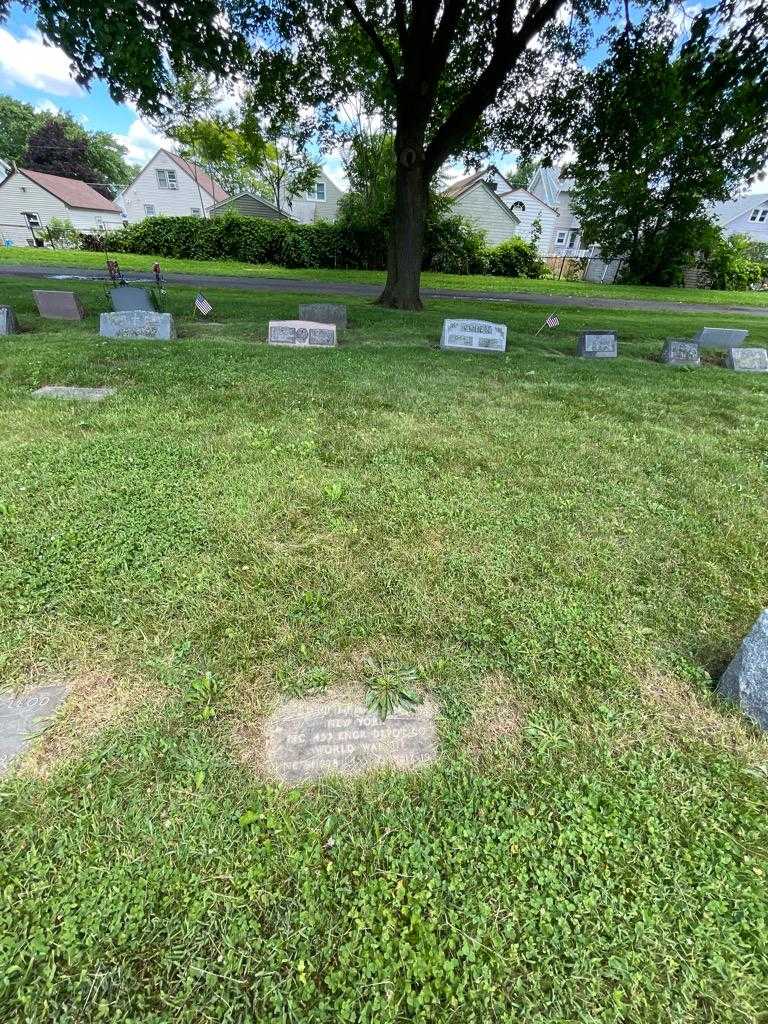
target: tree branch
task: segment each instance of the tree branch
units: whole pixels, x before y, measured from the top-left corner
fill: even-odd
[[[375,50],[382,60],[385,66],[392,86],[397,89],[399,74],[392,55],[374,26],[361,12],[354,0],[343,0],[345,6],[349,12],[370,40]]]

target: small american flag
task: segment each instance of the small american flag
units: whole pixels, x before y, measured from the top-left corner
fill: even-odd
[[[202,293],[198,293],[195,299],[195,309],[199,311],[203,316],[207,316],[212,310],[212,306],[205,298]]]
[[[547,318],[545,322],[547,326],[551,328],[555,328],[559,326],[560,321],[557,315],[553,314]]]

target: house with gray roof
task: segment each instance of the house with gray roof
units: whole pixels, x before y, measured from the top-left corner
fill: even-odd
[[[712,208],[712,213],[726,236],[745,235],[757,242],[768,242],[768,193],[757,194],[753,193],[737,197],[731,201],[715,204]]]
[[[484,231],[489,245],[496,245],[518,235],[520,219],[500,197],[500,191],[510,191],[510,184],[495,167],[487,167],[446,187],[443,194],[452,200],[455,212],[466,218],[474,226]]]
[[[244,191],[212,206],[210,212],[210,217],[219,217],[230,211],[241,215],[276,221],[285,220],[290,222],[294,219],[274,204],[260,195],[250,191]]]
[[[552,223],[550,236],[547,240],[547,252],[552,255],[577,257],[587,255],[588,251],[582,247],[580,223],[571,208],[570,196],[574,183],[573,178],[561,177],[558,167],[538,167],[527,186],[530,192],[556,211],[556,216]]]

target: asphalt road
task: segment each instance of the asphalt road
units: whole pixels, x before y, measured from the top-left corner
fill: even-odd
[[[590,308],[594,309],[734,314],[756,317],[768,317],[768,307],[762,308],[734,305],[718,305],[669,301],[556,295],[514,291],[494,292],[429,288],[425,287],[421,292],[424,299],[464,299],[500,303],[536,305],[559,308]],[[207,275],[199,274],[165,273],[165,282],[191,286],[226,288],[264,292],[336,294],[375,297],[381,292],[381,285],[349,282],[332,282],[301,279]],[[0,264],[0,277],[30,277],[64,281],[69,280],[105,280],[105,272],[99,269],[74,268],[36,265],[12,265]],[[152,282],[152,275],[127,272],[124,276],[128,282]]]

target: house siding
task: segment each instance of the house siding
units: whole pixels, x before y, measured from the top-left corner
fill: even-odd
[[[270,204],[261,202],[256,198],[248,196],[239,196],[231,199],[219,205],[211,213],[212,217],[220,216],[228,212],[233,211],[242,215],[275,221],[282,220],[290,220],[286,214],[282,214]]]
[[[557,215],[553,209],[543,203],[540,199],[524,189],[518,189],[501,197],[503,202],[514,212],[519,221],[517,235],[527,242],[531,242],[534,228],[534,221],[539,220],[541,224],[541,230],[537,246],[538,252],[542,255],[546,255],[550,252],[551,240],[553,236],[553,230]],[[516,203],[522,203],[525,208],[515,207]]]
[[[738,235],[746,235],[754,241],[768,243],[768,218],[763,223],[753,222],[749,219],[753,209],[768,209],[768,201],[756,201],[753,206],[743,212],[737,217],[724,225],[723,230],[727,236]]]
[[[477,187],[472,188],[454,201],[454,210],[475,226],[485,231],[488,245],[493,246],[505,241],[518,233],[516,223],[501,210],[498,203],[479,182]]]
[[[71,207],[22,174],[15,172],[0,185],[0,242],[10,241],[15,245],[27,245],[33,236],[22,214],[28,212],[37,214],[43,229],[53,218],[68,219],[78,231],[91,233],[99,230],[99,220],[109,230],[118,230],[124,223],[120,214],[107,211],[96,211]]]
[[[320,201],[304,197],[296,197],[291,201],[280,204],[284,210],[299,223],[313,223],[319,221],[335,221],[338,214],[338,203],[344,193],[322,170],[318,180],[324,182],[326,187],[326,201]]]
[[[215,201],[209,193],[201,187],[165,152],[159,150],[131,185],[127,186],[114,201],[124,210],[126,221],[130,224],[138,223],[146,218],[145,205],[154,206],[155,215],[172,216],[190,216],[195,208],[209,211]],[[156,173],[157,169],[170,170],[176,173],[178,189],[163,189],[158,186]]]

